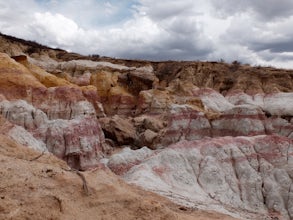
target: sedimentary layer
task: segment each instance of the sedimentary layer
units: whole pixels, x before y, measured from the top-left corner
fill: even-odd
[[[235,62],[231,64],[219,62],[157,62],[113,59],[105,57],[84,56],[60,50],[56,50],[31,42],[0,35],[0,109],[1,157],[7,167],[11,166],[12,172],[21,179],[21,170],[25,170],[27,180],[33,176],[39,187],[45,184],[47,190],[41,191],[34,182],[29,182],[35,190],[36,195],[42,195],[44,199],[43,205],[55,204],[57,211],[52,218],[69,218],[73,216],[65,210],[75,209],[78,203],[82,208],[76,210],[86,212],[91,218],[95,212],[107,219],[118,217],[114,209],[123,210],[130,207],[137,211],[141,209],[147,219],[183,219],[194,215],[193,209],[207,209],[231,215],[236,218],[255,219],[293,218],[292,203],[293,153],[293,71],[266,67],[253,67]],[[105,191],[115,188],[116,183],[128,192],[134,190],[115,175],[122,177],[123,181],[134,184],[164,196],[179,204],[181,209],[189,212],[187,217],[169,207],[179,207],[159,204],[163,211],[152,201],[132,206],[142,197],[134,192],[135,199],[123,200],[127,193],[115,194],[114,201],[110,201]],[[104,201],[85,198],[59,189],[67,181],[69,185],[81,180],[72,170],[89,178],[91,188],[102,193],[108,203],[102,206],[106,211],[101,213],[97,210]],[[10,182],[16,181],[7,172],[1,171],[8,178],[1,190],[9,197],[4,208],[0,206],[5,212],[4,217],[15,216],[20,219],[32,208],[25,199],[25,194],[21,194],[24,201],[13,197],[10,191],[6,189]],[[17,157],[20,151],[25,159],[29,155],[41,155],[32,161]],[[139,218],[131,211],[126,211],[129,220]],[[66,169],[51,163],[51,159],[60,162]],[[71,204],[68,199],[70,195],[77,200],[77,204]],[[93,210],[84,207],[83,203],[92,204]],[[122,207],[115,203],[120,200],[126,201]],[[46,166],[53,166],[48,172],[42,173]],[[107,187],[99,191],[97,184],[102,184]],[[105,178],[105,182],[97,182],[96,177]],[[42,178],[49,173],[48,183]],[[145,210],[150,210],[154,215],[147,215]],[[108,205],[113,202],[113,209],[107,209]],[[41,207],[35,218],[42,213]],[[22,203],[24,208],[15,208]],[[35,205],[39,201],[34,197]],[[107,179],[114,181],[108,184]],[[30,188],[25,188],[26,194]],[[59,158],[68,164],[62,163]]]

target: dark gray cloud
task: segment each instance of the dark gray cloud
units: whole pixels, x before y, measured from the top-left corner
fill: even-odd
[[[263,50],[258,53],[261,55],[262,59],[266,61],[267,63],[280,62],[288,62],[288,63],[292,62],[293,58],[293,53],[283,52],[278,52],[272,53],[271,51],[267,50]]]
[[[289,41],[275,42],[277,43],[271,42],[273,43],[268,43],[264,44],[260,42],[252,43],[250,43],[249,47],[255,51],[259,51],[268,50],[273,53],[289,52],[293,52],[293,40],[287,40]]]
[[[138,58],[138,59],[159,60],[204,60],[212,52],[214,48],[210,45],[198,45],[192,40],[181,37],[172,36],[172,37],[162,39],[161,41],[158,41],[147,48],[147,47],[142,50],[123,51],[116,56],[123,57],[135,59]]]
[[[293,1],[291,0],[236,0],[238,1],[232,0],[210,0],[215,9],[218,14],[225,17],[234,16],[241,13],[248,13],[252,16],[256,16],[260,19],[264,19],[269,20],[276,19],[285,18],[292,15],[293,11]]]

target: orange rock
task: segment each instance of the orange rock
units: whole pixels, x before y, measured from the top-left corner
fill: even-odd
[[[18,61],[29,69],[30,73],[34,76],[44,85],[48,88],[48,87],[67,86],[77,87],[76,85],[71,83],[64,79],[60,78],[57,77],[47,72],[39,67],[35,65],[34,65],[26,60],[25,60]]]
[[[135,112],[136,102],[137,98],[126,90],[126,89],[120,86],[116,86],[111,88],[108,94],[108,100],[104,105],[105,111],[106,113],[111,115],[116,114],[127,115],[131,115]]]
[[[97,89],[99,96],[103,97],[107,97],[109,92],[111,88],[117,86],[118,75],[117,77],[117,75],[107,71],[101,71],[91,75],[90,84],[95,86]]]
[[[33,88],[42,89],[47,88],[35,78],[29,71],[29,70],[22,65],[18,63],[7,55],[0,52],[0,93],[4,95],[8,99],[24,99],[28,98],[31,94],[31,89]]]
[[[162,113],[166,111],[169,107],[175,101],[173,96],[171,95],[169,91],[165,91],[154,89],[153,90],[141,91],[138,98],[138,102],[137,111],[138,113],[142,113],[147,112],[156,114],[157,113]]]

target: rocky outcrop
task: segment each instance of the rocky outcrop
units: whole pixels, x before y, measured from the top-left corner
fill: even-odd
[[[145,147],[142,148],[137,150],[132,150],[128,147],[126,147],[118,153],[111,156],[107,162],[107,166],[116,174],[119,175],[123,175],[133,167],[141,163],[147,158],[154,154],[153,153],[149,148]]]
[[[207,136],[211,136],[211,126],[209,121],[206,117],[204,113],[192,108],[192,106],[186,105],[172,105],[170,111],[168,115],[169,120],[166,128],[161,134],[162,137],[160,141],[158,141],[161,145],[166,146],[171,145],[169,144],[175,143],[181,140],[194,140],[201,139]]]
[[[195,86],[211,88],[225,95],[226,94],[233,91],[240,91],[249,94],[266,93],[287,92],[292,92],[293,85],[292,82],[292,70],[284,70],[267,67],[252,67],[238,64],[230,64],[218,62],[162,62],[154,65],[156,74],[160,81],[165,81],[167,84],[176,78],[180,78],[181,81],[192,82]]]
[[[264,112],[259,108],[254,106],[248,105],[240,105],[234,107],[231,109],[222,113],[218,118],[211,121],[212,133],[212,137],[223,136],[250,136],[259,135],[269,133],[271,132],[267,132],[265,122],[266,118]]]
[[[249,95],[244,93],[234,92],[236,93],[228,94],[226,97],[227,100],[233,104],[237,105],[244,104],[248,104],[260,107],[265,112],[269,115],[284,116],[292,116],[293,114],[293,97],[292,93],[275,93],[267,94],[259,93],[261,94]]]
[[[13,99],[27,99],[30,95],[32,89],[37,89],[41,90],[47,88],[43,84],[38,81],[29,71],[29,70],[9,57],[8,55],[1,53],[0,56],[0,93],[10,100]]]
[[[37,151],[46,152],[48,151],[46,145],[41,141],[36,139],[32,134],[22,127],[11,123],[2,116],[0,116],[0,134],[5,136],[9,138],[15,142],[21,145],[26,147],[31,148]]]
[[[266,130],[266,133],[276,133],[283,136],[292,137],[293,126],[292,122],[293,108],[292,104],[293,102],[293,93],[282,93],[264,94],[248,95],[244,93],[233,93],[226,96],[226,99],[237,106],[239,106],[243,104],[253,106],[262,110],[262,115],[264,126]]]
[[[161,114],[167,111],[170,105],[174,102],[174,98],[172,97],[168,91],[163,91],[155,89],[151,90],[142,91],[139,93],[137,110],[136,110],[138,114],[144,113],[155,114]]]
[[[100,126],[98,122],[95,118],[89,117],[83,117],[70,120],[65,120],[59,119],[51,121],[34,131],[34,135],[45,143],[48,150],[58,157],[63,159],[73,168],[80,170],[84,170],[95,167],[99,164],[99,160],[103,157],[103,153],[104,135]]]
[[[12,101],[4,100],[0,102],[0,114],[13,124],[21,126],[27,130],[33,130],[39,127],[43,124],[47,123],[48,119],[47,115],[42,111],[33,107],[33,106],[29,104],[25,101],[24,100],[20,100]]]
[[[175,204],[155,194],[134,187],[127,184],[108,170],[102,167],[94,170],[83,172],[72,171],[67,164],[48,153],[43,154],[20,145],[11,140],[6,136],[0,135],[0,159],[1,163],[0,170],[1,176],[0,219],[12,219],[19,220],[24,219],[37,220],[42,219],[47,220],[52,219],[56,220],[83,219],[85,218],[89,220],[104,219],[108,220],[125,218],[131,220],[139,219],[143,218],[147,219],[190,220],[197,218],[205,220],[215,219],[232,220],[235,218],[215,212],[209,211],[191,210]]]
[[[5,101],[0,102],[0,114],[10,122],[12,127],[7,134],[18,143],[40,150],[46,150],[67,161],[70,166],[74,168],[84,170],[98,165],[100,160],[103,156],[104,135],[99,123],[95,117],[95,112],[92,106],[90,111],[83,111],[89,107],[89,102],[80,103],[76,103],[76,106],[80,105],[80,108],[76,108],[76,109],[69,118],[69,120],[59,119],[50,120],[44,112],[39,109],[37,109],[23,100],[11,101],[3,100]]]
[[[230,103],[224,96],[212,89],[208,88],[203,88],[205,89],[193,89],[192,91],[192,95],[198,97],[202,102],[205,110],[209,110],[215,112],[224,112],[229,110],[233,108],[233,104],[235,103]]]
[[[284,218],[289,219],[293,217],[291,205],[293,201],[292,186],[293,141],[287,138],[278,136],[255,136],[253,137],[237,137],[208,138],[197,141],[181,141],[159,152],[153,152],[150,156],[150,152],[141,150],[130,154],[129,149],[126,154],[124,151],[113,156],[109,162],[109,166],[116,172],[121,173],[121,169],[128,172],[122,172],[122,176],[127,182],[136,184],[166,196],[179,203],[200,206],[213,207],[216,209],[224,208],[233,215],[235,209],[244,211],[237,214],[244,214],[244,218],[264,219],[269,216],[280,215]],[[249,213],[259,214],[259,216],[249,217]],[[115,166],[113,166],[113,160],[115,160]]]
[[[290,117],[286,119],[287,118],[282,119],[284,118],[276,117],[277,116],[273,117],[272,117],[266,121],[267,125],[271,127],[268,127],[271,129],[270,132],[275,132],[283,136],[286,136],[292,139],[293,137],[293,121],[291,116],[291,120],[290,121]]]
[[[95,113],[95,110],[100,113],[103,111],[99,106],[99,97],[95,94],[91,88],[87,87],[88,88],[79,87],[64,80],[45,72],[44,70],[37,72],[33,69],[38,68],[31,65],[27,65],[25,66],[15,61],[4,54],[0,54],[0,82],[1,86],[0,91],[5,98],[9,100],[15,100],[20,99],[25,100],[45,112],[50,119],[60,118],[67,119],[73,118],[79,114],[91,114]],[[92,104],[87,104],[86,101],[88,101]],[[91,105],[95,106],[94,110]]]
[[[134,143],[136,141],[138,137],[137,138],[136,130],[133,124],[130,120],[126,118],[122,118],[116,115],[111,118],[102,118],[99,120],[103,129],[107,136],[108,137],[117,142],[118,145],[125,145]]]
[[[168,109],[165,117],[167,125],[162,129],[161,129],[159,134],[155,141],[158,145],[158,147],[163,146],[167,146],[170,144],[175,143],[181,140],[198,140],[207,137],[238,136],[248,136],[277,134],[292,138],[293,127],[291,116],[282,118],[276,115],[274,116],[268,115],[259,106],[244,104],[246,105],[235,105],[229,104],[229,109],[222,112],[214,112],[213,115],[210,111],[205,112],[201,111],[197,108],[195,108],[191,105],[177,105],[173,104]],[[276,111],[282,111],[273,106]]]
[[[95,116],[96,112],[92,104],[87,101],[83,96],[82,91],[73,88],[59,87],[53,87],[55,88],[50,88],[44,91],[37,91],[33,93],[34,95],[32,104],[38,108],[45,112],[49,119],[59,119],[57,118],[66,119],[72,119],[84,115],[88,115]]]
[[[129,144],[134,148],[147,146],[153,149],[164,147],[181,140],[196,140],[206,137],[231,136],[271,134],[275,133],[283,136],[292,137],[292,93],[278,93],[266,94],[260,93],[252,95],[242,92],[238,89],[229,93],[225,96],[210,88],[199,88],[201,78],[192,77],[193,65],[188,68],[184,65],[184,69],[178,69],[176,74],[170,74],[168,79],[157,71],[167,71],[156,66],[149,65],[137,67],[131,67],[103,62],[81,60],[66,62],[55,61],[54,65],[50,62],[50,68],[37,62],[34,57],[34,65],[24,56],[14,57],[14,61],[7,56],[2,54],[3,100],[1,106],[2,115],[14,123],[23,127],[28,130],[34,130],[47,120],[73,120],[80,117],[101,117],[100,121],[107,138],[115,142],[113,146]],[[82,86],[68,81],[64,78],[53,75],[40,68],[40,66],[55,73],[63,72],[76,79],[85,76],[88,82]],[[21,110],[17,100],[18,100],[24,100],[36,109]],[[139,119],[142,118],[154,118],[159,122],[160,126],[154,124],[148,126]],[[7,104],[11,100],[15,100],[12,104]],[[44,58],[39,62],[45,62]],[[40,64],[39,68],[35,64]],[[284,106],[284,102],[289,104]],[[13,111],[8,109],[13,107]]]
[[[181,204],[183,210],[190,210],[185,207],[212,209],[245,219],[282,218],[288,219],[293,218],[291,187],[292,183],[293,93],[293,71],[270,68],[252,67],[235,62],[231,64],[216,62],[156,62],[112,59],[98,56],[86,56],[53,49],[31,42],[0,36],[0,57],[0,135],[6,135],[11,146],[20,145],[37,150],[40,157],[51,153],[65,161],[73,170],[86,170],[99,167],[110,169],[125,180],[161,194]]]

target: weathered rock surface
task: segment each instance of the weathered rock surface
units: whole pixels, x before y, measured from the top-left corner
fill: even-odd
[[[233,91],[241,91],[248,94],[264,93],[266,94],[280,92],[292,92],[293,85],[292,78],[292,70],[282,70],[269,67],[263,68],[229,64],[218,62],[162,62],[156,64],[154,69],[159,80],[167,83],[171,82],[175,78],[179,78],[183,81],[192,82],[195,86],[212,88],[217,91],[225,95],[227,93]]]
[[[50,120],[45,113],[22,100],[12,101],[3,100],[0,104],[0,114],[10,122],[10,129],[7,135],[20,144],[39,150],[52,152],[58,157],[66,160],[71,167],[83,170],[99,165],[99,161],[103,156],[103,145],[105,141],[103,132],[98,121],[95,116],[95,111],[91,105],[87,102],[80,103],[80,102],[75,103],[75,107],[72,111],[69,120],[61,119]],[[2,125],[3,129],[4,131],[4,125]]]
[[[37,128],[41,126],[43,124],[47,123],[48,119],[47,115],[42,111],[33,107],[33,106],[29,104],[25,101],[24,100],[20,100],[12,101],[4,100],[0,102],[0,114],[12,123],[23,127],[24,128],[28,130],[32,130]]]
[[[247,94],[243,93],[233,93],[226,96],[227,100],[232,103],[236,105],[244,104],[248,104],[258,106],[264,110],[267,113],[271,115],[284,116],[292,116],[293,114],[293,97],[292,93],[279,93],[263,94],[263,93],[252,95],[251,96]]]
[[[228,100],[226,100],[224,96],[212,89],[206,88],[204,89],[197,89],[192,91],[193,96],[197,96],[202,102],[206,110],[210,110],[216,112],[224,112],[229,110],[233,108],[233,105],[234,103],[231,104]]]
[[[89,117],[85,117],[83,118],[78,118],[70,120],[65,120],[59,119],[51,121],[43,125],[38,129],[34,133],[37,138],[41,140],[45,143],[48,150],[58,157],[63,159],[73,168],[80,170],[84,170],[95,167],[99,164],[99,160],[103,157],[103,153],[104,135],[100,126],[96,118]]]
[[[0,144],[9,142],[9,146],[21,145],[39,151],[38,155],[45,156],[50,152],[67,162],[72,169],[85,170],[100,167],[104,164],[127,181],[164,195],[181,204],[183,210],[191,210],[184,206],[215,210],[245,219],[293,218],[292,203],[292,190],[293,88],[293,71],[270,68],[252,67],[238,63],[228,64],[217,62],[156,62],[114,59],[96,56],[85,56],[60,50],[54,50],[35,43],[0,35],[0,136],[6,135],[8,139],[0,139]],[[51,206],[58,203],[62,211],[50,218],[70,218],[74,215],[67,214],[62,204],[67,204],[71,207],[77,207],[67,202],[42,196],[45,206]],[[159,212],[163,216],[151,215],[146,219],[181,219],[181,215],[173,216]],[[32,207],[26,204],[24,209],[11,209],[7,205],[9,211],[5,218],[14,215],[21,219],[17,213]],[[116,219],[122,215],[101,214],[106,219]],[[96,173],[87,172],[88,177],[94,180]],[[137,200],[126,201],[124,208]],[[127,212],[130,220],[138,217]],[[29,170],[33,169],[30,165],[20,162]],[[84,200],[79,197],[73,197],[79,199],[80,205]],[[100,173],[102,177],[113,178],[106,175]],[[14,198],[13,203],[20,207]],[[156,209],[147,209],[157,213]],[[94,205],[88,207],[101,207]],[[135,206],[136,211],[141,210]]]
[[[132,167],[139,164],[147,158],[154,154],[153,153],[149,148],[145,147],[142,148],[137,150],[132,150],[128,147],[126,147],[118,153],[111,156],[107,164],[110,169],[116,174],[121,175],[126,173]]]
[[[252,137],[237,137],[208,138],[198,141],[182,141],[158,152],[153,152],[151,156],[149,151],[139,150],[132,153],[123,151],[111,157],[109,165],[116,172],[121,174],[121,170],[125,170],[130,169],[126,173],[122,172],[124,178],[127,182],[136,184],[166,196],[179,203],[192,206],[196,205],[204,207],[213,207],[219,211],[223,208],[231,214],[240,217],[258,219],[264,219],[270,216],[281,216],[286,219],[291,219],[293,216],[291,203],[293,202],[292,185],[293,145],[293,140],[284,137],[276,136],[256,136]],[[115,166],[113,166],[113,161],[115,161]],[[240,213],[235,213],[236,209]]]
[[[175,143],[181,140],[193,140],[200,139],[207,136],[211,136],[211,126],[209,120],[206,118],[204,113],[192,108],[192,106],[188,105],[179,105],[173,104],[175,105],[171,106],[170,112],[168,115],[169,120],[166,129],[162,133],[162,139],[158,142],[164,146],[168,146],[170,144]]]
[[[199,219],[204,220],[217,219],[232,220],[232,217],[211,211],[192,210],[175,204],[157,195],[129,185],[105,168],[101,168],[85,172],[78,172],[73,171],[62,161],[53,156],[52,154],[46,153],[40,156],[40,152],[34,151],[18,144],[7,137],[0,135],[0,159],[1,163],[0,170],[1,175],[0,188],[0,219],[6,219],[21,220],[25,219],[36,220],[42,219],[47,220],[51,219],[58,220],[85,219],[91,220],[102,219],[108,220],[119,219],[126,219],[133,220],[137,219],[174,220],[180,219],[187,220]],[[84,183],[81,177],[84,176]]]
[[[266,120],[265,115],[260,108],[254,106],[248,105],[240,105],[236,106],[229,110],[224,112],[219,118],[212,120],[211,124],[212,130],[212,136],[216,137],[219,136],[251,136],[255,135],[266,134],[266,129],[264,121]]]
[[[39,151],[43,152],[47,152],[48,151],[46,145],[41,141],[36,139],[32,134],[22,127],[11,123],[7,120],[1,116],[0,117],[0,131],[1,135],[4,135],[19,144],[33,149]]]
[[[131,144],[138,138],[136,132],[134,125],[131,121],[131,120],[126,118],[122,118],[116,115],[111,118],[102,118],[99,120],[104,131],[108,137],[115,141],[120,145],[124,145]]]

